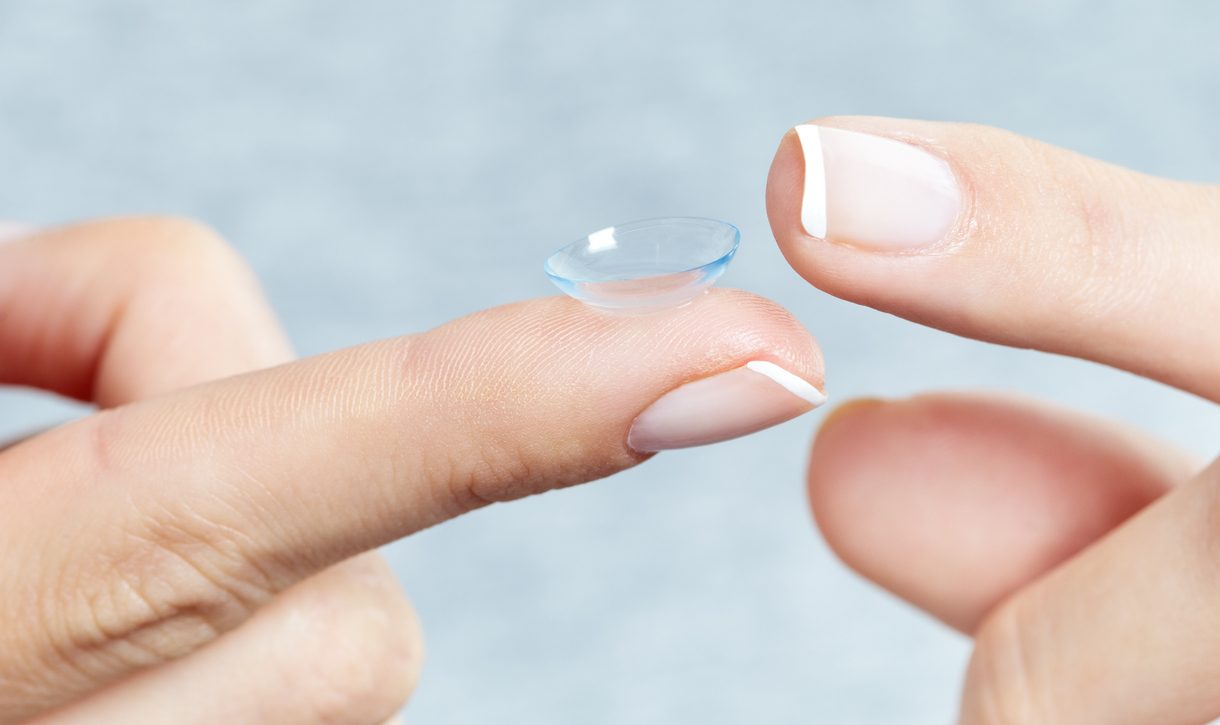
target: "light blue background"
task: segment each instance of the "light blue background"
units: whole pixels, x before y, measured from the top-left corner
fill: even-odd
[[[658,215],[709,215],[738,222],[743,249],[724,283],[764,293],[788,306],[823,342],[832,397],[903,394],[939,386],[1020,390],[1132,422],[1212,455],[1219,416],[1199,400],[1090,364],[963,341],[836,300],[808,287],[784,264],[770,237],[762,202],[765,173],[780,134],[801,120],[828,113],[873,114],[970,121],[997,125],[1148,172],[1198,180],[1215,179],[1220,158],[1220,4],[1197,2],[709,2],[218,2],[7,0],[0,5],[0,216],[43,223],[135,210],[198,216],[221,230],[252,261],[303,354],[419,330],[479,308],[552,292],[539,266],[552,247],[609,223]],[[429,662],[409,715],[413,723],[944,723],[952,713],[968,643],[847,572],[831,558],[808,521],[802,487],[805,450],[820,414],[719,447],[666,454],[615,479],[479,512],[388,548],[429,632]],[[0,425],[13,431],[60,419],[68,408],[25,392],[0,397]]]

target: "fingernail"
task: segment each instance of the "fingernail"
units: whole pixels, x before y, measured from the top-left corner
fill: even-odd
[[[878,398],[863,397],[853,399],[839,405],[828,412],[821,421],[819,429],[819,435],[827,430],[834,424],[850,417],[855,413],[866,409],[875,408],[886,404],[885,400]]]
[[[34,233],[37,229],[34,225],[14,222],[0,221],[0,242],[12,241]]]
[[[738,437],[778,424],[809,411],[825,402],[826,396],[806,380],[771,362],[751,361],[741,367],[682,385],[659,398],[636,418],[628,434],[627,445],[641,453],[703,445]]]
[[[944,238],[956,219],[961,203],[961,195],[953,172],[945,161],[915,146],[888,138],[815,125],[798,125],[796,130],[805,160],[805,179],[801,210],[802,225],[809,236],[884,250],[914,250],[932,245]]]

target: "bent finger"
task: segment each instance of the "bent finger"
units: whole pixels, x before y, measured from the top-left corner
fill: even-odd
[[[23,234],[0,247],[0,349],[0,383],[34,386],[108,407],[207,380],[277,364],[290,356],[290,347],[246,263],[213,231],[192,220],[166,217],[130,217],[88,222]]]
[[[821,532],[843,561],[868,578],[956,628],[970,632],[995,604],[1088,546],[1199,469],[1192,458],[1176,448],[1116,424],[1010,396],[937,393],[896,401],[856,400],[831,413],[814,442],[808,473],[811,504]]]
[[[861,117],[832,117],[799,126],[782,139],[768,179],[767,204],[773,232],[791,266],[814,285],[834,295],[965,336],[1086,358],[1123,368],[1220,401],[1220,378],[1211,362],[1220,356],[1220,337],[1214,334],[1214,310],[1220,307],[1220,251],[1215,230],[1220,226],[1220,187],[1183,183],[1143,175],[998,130],[972,125]]]

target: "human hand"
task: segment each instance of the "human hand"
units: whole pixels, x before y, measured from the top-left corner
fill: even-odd
[[[391,716],[410,695],[422,649],[412,611],[383,561],[362,552],[478,507],[602,477],[645,460],[649,451],[742,435],[807,411],[822,381],[821,358],[808,334],[775,304],[745,293],[715,290],[683,308],[643,317],[610,317],[558,296],[474,314],[431,331],[289,363],[290,350],[246,267],[211,231],[173,218],[90,222],[0,243],[0,383],[33,386],[96,403],[103,411],[20,442],[0,455],[0,723],[38,716],[57,723],[378,722]]]
[[[1040,404],[985,395],[931,394],[900,401],[859,401],[832,412],[813,446],[808,476],[813,513],[830,545],[848,566],[976,639],[961,706],[962,723],[1200,723],[1220,715],[1220,636],[1213,622],[1220,602],[1220,466],[1200,470],[1189,456],[1136,432]],[[788,261],[808,281],[829,293],[965,336],[1104,362],[1220,402],[1220,316],[1220,189],[1144,176],[996,130],[975,126],[860,117],[823,119],[784,136],[772,167],[766,196],[773,230]]]

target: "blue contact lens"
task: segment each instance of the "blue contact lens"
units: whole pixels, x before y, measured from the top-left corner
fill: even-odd
[[[586,304],[603,310],[625,313],[643,313],[685,304],[714,283],[724,271],[737,250],[741,232],[732,224],[712,219],[689,217],[672,217],[637,221],[602,229],[559,250],[546,260],[545,271],[555,285],[565,293]]]

